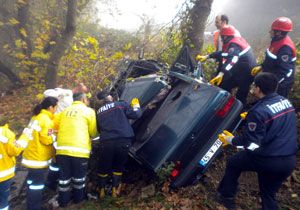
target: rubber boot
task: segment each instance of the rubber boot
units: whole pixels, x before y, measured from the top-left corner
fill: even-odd
[[[98,189],[97,187],[98,194],[100,199],[103,199],[105,196],[105,188],[108,178],[108,174],[98,174]]]
[[[116,198],[117,197],[120,195],[121,186],[120,182],[121,184],[122,173],[114,172],[113,171],[112,182],[112,197]]]

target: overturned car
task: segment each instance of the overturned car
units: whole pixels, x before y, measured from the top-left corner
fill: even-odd
[[[144,60],[130,61],[119,74],[115,81],[110,88],[111,94],[116,95],[121,99],[129,102],[134,97],[139,98],[143,112],[142,117],[132,123],[136,136],[129,153],[132,158],[156,172],[167,163],[174,163],[174,168],[171,174],[172,180],[171,187],[176,188],[192,184],[200,178],[220,151],[222,143],[218,138],[218,134],[224,130],[233,127],[242,109],[242,103],[236,99],[229,93],[217,87],[211,85],[203,78],[200,63],[195,67],[190,57],[188,48],[184,47],[171,67],[167,68],[153,60]]]

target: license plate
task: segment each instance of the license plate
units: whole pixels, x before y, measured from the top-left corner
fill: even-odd
[[[217,151],[220,147],[221,147],[222,143],[218,138],[215,142],[203,157],[199,162],[200,165],[205,166]]]

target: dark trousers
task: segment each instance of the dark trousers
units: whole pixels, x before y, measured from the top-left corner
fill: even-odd
[[[8,208],[9,204],[8,205],[8,200],[10,189],[11,181],[12,183],[11,179],[7,179],[9,180],[6,180],[2,182],[0,182],[0,209],[3,209]]]
[[[238,88],[236,95],[236,98],[240,100],[243,104],[244,105],[246,105],[247,101],[247,96],[249,91],[250,85],[251,85],[253,81],[253,77],[249,76],[242,76],[240,77],[234,76],[231,77],[223,81],[222,82],[220,85],[221,88],[229,92],[231,92],[233,88]]]
[[[27,186],[27,210],[40,210],[42,206],[42,195],[44,188],[46,179],[46,175],[48,170],[48,168],[39,169],[35,169],[29,168],[28,171],[27,180],[26,178]]]
[[[60,206],[63,207],[67,206],[71,199],[71,192],[74,203],[79,203],[84,199],[85,195],[85,181],[87,172],[88,164],[88,158],[82,158],[63,155],[57,155],[56,158],[60,171],[59,176],[59,194],[58,201]]]
[[[111,139],[100,141],[100,149],[99,153],[100,155],[98,165],[98,174],[122,173],[124,169],[124,166],[127,161],[128,157],[128,152],[131,145],[131,138],[120,138],[118,139]]]
[[[252,171],[257,172],[258,176],[259,185],[261,198],[262,198],[262,206],[264,210],[274,210],[278,209],[276,198],[276,194],[283,183],[286,179],[292,172],[296,164],[296,160],[295,156],[277,157],[261,157],[255,156],[246,151],[241,151],[236,154],[229,159],[227,165],[224,176],[220,183],[217,191],[225,197],[231,198],[235,197],[237,189],[238,183],[238,179],[242,171]]]
[[[47,178],[46,186],[50,189],[55,191],[57,187],[58,183],[59,175],[59,168],[57,162],[56,164],[56,160],[52,159],[52,161],[49,167],[49,170]]]

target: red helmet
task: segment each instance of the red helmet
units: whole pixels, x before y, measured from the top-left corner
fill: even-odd
[[[222,27],[222,29],[220,31],[220,35],[225,36],[231,36],[235,35],[236,32],[234,31],[236,31],[234,27],[230,25],[229,25]]]
[[[275,19],[272,24],[271,29],[274,30],[285,31],[287,32],[292,31],[293,25],[292,21],[289,18],[285,17],[280,17],[276,19]]]

